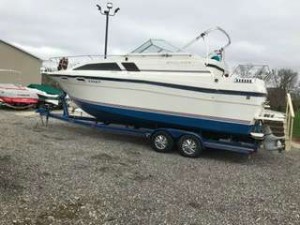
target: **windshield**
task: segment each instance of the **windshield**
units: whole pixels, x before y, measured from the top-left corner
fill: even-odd
[[[160,39],[151,39],[146,42],[130,53],[162,53],[167,52],[165,53],[174,52],[178,52],[179,50],[180,49],[176,47],[164,40]]]

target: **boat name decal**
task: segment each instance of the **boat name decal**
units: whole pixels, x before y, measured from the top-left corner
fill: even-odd
[[[91,83],[101,83],[101,80],[95,79],[88,79],[88,82]]]

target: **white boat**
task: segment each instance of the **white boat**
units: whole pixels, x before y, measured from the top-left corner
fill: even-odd
[[[228,43],[220,49],[204,57],[180,51],[172,52],[167,48],[154,46],[151,42],[142,46],[132,53],[126,55],[110,57],[106,59],[97,59],[63,70],[45,73],[56,81],[77,105],[89,114],[106,123],[116,123],[132,125],[139,127],[164,128],[173,128],[201,132],[223,133],[249,136],[255,126],[255,120],[263,111],[267,93],[264,81],[256,78],[239,78],[230,76],[224,59],[224,51],[231,43],[229,35],[222,28],[214,28],[203,33],[187,46],[199,39],[206,39],[209,33],[216,30],[225,34],[228,39]],[[150,49],[156,49],[157,53],[146,53]]]

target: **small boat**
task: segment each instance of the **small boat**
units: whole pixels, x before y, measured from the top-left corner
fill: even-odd
[[[18,85],[13,84],[9,84],[3,83],[4,84],[0,84],[0,105],[16,109],[23,109],[35,107],[38,103],[39,99],[36,93],[32,91],[26,87]]]
[[[267,94],[264,81],[256,78],[241,78],[229,75],[228,67],[225,62],[225,50],[231,43],[229,35],[222,29],[218,27],[203,32],[192,41],[179,51],[172,51],[168,44],[160,44],[154,41],[146,43],[131,53],[121,56],[113,56],[106,59],[98,59],[87,62],[60,71],[44,72],[47,76],[55,80],[77,105],[90,115],[105,123],[111,123],[124,124],[147,128],[172,128],[199,132],[224,133],[245,136],[249,137],[251,132],[256,128],[256,118],[263,112]],[[206,40],[209,32],[218,31],[224,34],[227,39],[227,44],[217,50],[211,52],[208,50],[205,57],[185,52],[186,47],[201,39]]]
[[[27,86],[27,90],[28,89],[37,94],[39,98],[39,104],[51,104],[51,105],[60,107],[61,106],[61,102],[60,97],[62,95],[63,91],[48,85],[42,84],[31,84]]]

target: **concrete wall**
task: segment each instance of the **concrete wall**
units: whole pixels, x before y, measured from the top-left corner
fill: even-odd
[[[0,83],[14,83],[18,84],[27,85],[33,83],[41,83],[40,66],[41,68],[42,61],[39,59],[10,45],[5,43],[0,40]],[[6,70],[14,70],[12,71],[4,71]],[[19,73],[14,71],[19,71]]]

